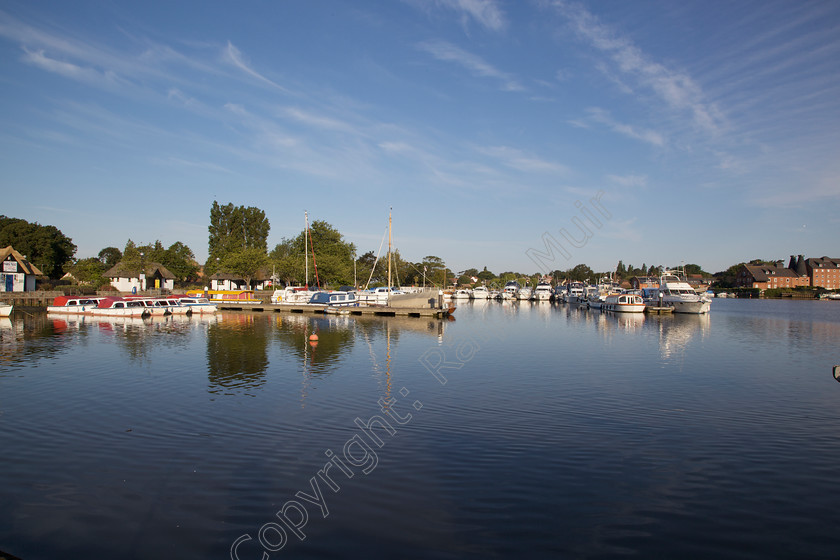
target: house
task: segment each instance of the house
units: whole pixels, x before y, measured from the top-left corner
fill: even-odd
[[[831,258],[823,256],[819,258],[809,258],[804,260],[805,269],[811,286],[816,287],[822,287],[831,290],[835,290],[840,289],[840,258]]]
[[[159,289],[172,290],[174,286],[175,275],[159,263],[149,262],[142,266],[135,263],[120,262],[105,273],[105,277],[110,279],[111,285],[121,292],[143,291],[147,289]]]
[[[808,277],[797,274],[796,270],[790,268],[783,265],[782,260],[772,264],[754,265],[742,265],[736,274],[736,285],[742,287],[757,288],[762,290],[780,288],[793,288],[803,286],[809,286],[810,282]]]
[[[243,290],[252,289],[247,286],[245,279],[237,275],[230,273],[218,272],[210,276],[210,290]],[[271,281],[263,271],[260,271],[250,280],[255,290],[269,289],[267,287]]]
[[[42,272],[11,246],[0,249],[0,282],[0,292],[15,292],[34,291],[36,288],[36,276],[44,276]]]

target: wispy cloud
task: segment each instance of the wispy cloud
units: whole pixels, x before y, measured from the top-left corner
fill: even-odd
[[[288,107],[283,111],[286,116],[291,118],[298,122],[317,128],[336,131],[343,131],[350,132],[354,131],[353,127],[347,123],[340,120],[316,114],[310,111],[307,111],[297,107]]]
[[[527,154],[521,150],[505,146],[497,146],[493,147],[484,147],[478,148],[479,153],[490,157],[506,166],[520,171],[534,173],[559,173],[564,174],[568,172],[568,167],[562,164],[545,160],[530,154]]]
[[[702,89],[688,73],[670,68],[653,60],[630,40],[605,24],[579,4],[558,0],[553,4],[563,15],[569,19],[578,35],[596,49],[608,55],[610,64],[601,69],[621,86],[625,92],[630,89],[615,74],[622,75],[635,81],[640,87],[649,89],[672,109],[690,112],[694,124],[702,129],[712,132],[719,132],[724,125],[724,117],[714,103],[708,101]]]
[[[474,76],[494,79],[501,82],[503,91],[524,91],[524,87],[511,75],[496,68],[478,56],[468,52],[448,42],[440,41],[429,41],[418,44],[418,48],[430,54],[436,59],[457,64],[468,70]]]
[[[402,0],[406,3],[420,10],[430,13],[433,9],[438,8],[456,12],[460,17],[461,24],[466,28],[470,22],[475,22],[484,28],[494,31],[502,31],[508,26],[505,16],[497,0],[434,0],[430,2],[426,0]]]
[[[437,0],[437,4],[456,11],[462,13],[464,18],[471,18],[486,28],[496,31],[503,30],[506,26],[506,22],[503,13],[495,0]]]
[[[613,183],[625,187],[646,187],[648,182],[647,176],[641,175],[626,175],[622,176],[616,175],[607,175],[607,179]]]
[[[244,59],[241,52],[228,40],[227,46],[223,50],[223,60],[233,65],[248,75],[266,84],[285,92],[287,90],[278,84],[269,79],[250,67]]]
[[[591,108],[587,110],[592,121],[608,126],[614,131],[626,136],[649,143],[656,146],[661,147],[665,145],[665,139],[662,134],[653,130],[637,127],[619,122],[613,119],[608,111],[598,108]]]

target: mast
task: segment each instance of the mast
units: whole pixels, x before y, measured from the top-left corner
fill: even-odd
[[[308,290],[308,237],[309,233],[308,218],[308,213],[309,212],[305,211],[305,245],[304,249],[305,263],[305,286]]]
[[[389,210],[389,238],[388,261],[388,280],[389,294],[392,287],[392,282],[391,259],[392,237],[392,219],[391,215],[392,207]]]

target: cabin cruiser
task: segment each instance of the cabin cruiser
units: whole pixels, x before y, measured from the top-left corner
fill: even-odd
[[[552,289],[550,283],[540,282],[534,290],[533,295],[534,299],[538,301],[550,301],[552,294]]]
[[[308,303],[311,304],[326,305],[332,307],[342,307],[357,306],[358,304],[355,293],[347,291],[334,291],[330,292],[323,291],[314,293]]]
[[[91,310],[91,314],[98,316],[137,317],[148,316],[150,313],[149,308],[140,300],[135,300],[118,297],[106,297],[100,301],[97,307]]]
[[[691,286],[673,272],[665,269],[659,279],[659,288],[646,290],[649,295],[648,304],[665,306],[673,308],[674,313],[697,314],[704,314],[710,311],[711,302],[706,298],[700,297]]]
[[[180,297],[179,300],[182,306],[189,307],[193,314],[214,313],[218,310],[218,307],[206,298],[200,297]]]
[[[515,281],[508,281],[501,293],[502,300],[516,299],[517,293],[521,286]]]
[[[643,313],[645,309],[645,303],[640,295],[628,293],[615,293],[607,296],[601,305],[601,309],[605,311],[623,312],[630,313]]]
[[[585,285],[581,282],[572,282],[567,285],[565,296],[566,303],[586,303]]]
[[[400,290],[387,287],[379,287],[368,290],[365,290],[357,292],[356,297],[360,304],[361,303],[371,305],[380,305],[387,306],[391,295],[397,295],[405,293]]]
[[[452,296],[452,299],[457,300],[467,300],[471,298],[470,290],[464,289],[456,289]]]
[[[96,308],[103,297],[75,296],[59,296],[54,299],[53,305],[47,307],[47,313],[78,314],[90,313],[92,309]]]
[[[518,290],[515,297],[519,300],[527,301],[531,299],[532,295],[532,290],[528,287],[523,287]]]
[[[490,293],[488,289],[484,286],[479,286],[474,288],[472,292],[472,299],[479,300],[486,299],[490,299]]]
[[[309,303],[313,295],[319,291],[305,286],[288,286],[281,290],[279,289],[275,290],[270,300],[272,304],[283,304],[292,305]]]

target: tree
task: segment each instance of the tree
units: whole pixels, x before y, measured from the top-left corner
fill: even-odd
[[[216,270],[218,263],[230,253],[249,248],[257,248],[265,252],[267,248],[267,239],[270,229],[270,225],[263,210],[255,207],[234,206],[232,203],[222,206],[214,200],[210,213],[209,238],[208,243],[209,255],[205,269],[206,274],[213,274]]]
[[[117,247],[106,247],[99,252],[98,257],[100,261],[106,268],[106,270],[111,268],[121,261],[122,257],[122,253]]]
[[[179,280],[183,281],[196,280],[199,267],[192,250],[186,245],[179,241],[174,243],[163,253],[161,263],[176,276]]]
[[[64,271],[64,265],[71,263],[76,250],[76,245],[53,225],[44,226],[21,219],[7,217],[0,214],[0,247],[12,246],[45,274],[52,278],[60,278]]]
[[[69,267],[69,271],[80,284],[87,284],[97,288],[109,282],[103,275],[107,271],[107,267],[97,256],[79,260]]]
[[[627,274],[627,270],[624,264],[623,265],[623,261],[619,260],[617,265],[616,268],[616,275],[620,278],[624,278]]]
[[[585,281],[588,279],[594,281],[595,275],[594,271],[591,268],[584,264],[579,264],[572,268],[568,270],[566,274],[569,279],[573,281]]]
[[[687,264],[684,266],[684,270],[687,275],[693,274],[697,274],[701,275],[705,277],[711,275],[702,269],[700,265],[694,264]]]
[[[483,270],[476,275],[479,279],[483,281],[488,282],[492,281],[496,277],[492,272],[488,271],[486,265]]]
[[[446,266],[444,261],[439,257],[430,255],[425,257],[422,262],[423,267],[425,271],[426,284],[430,283],[440,286],[447,286],[447,280],[451,275],[451,273]]]
[[[303,280],[308,282],[315,280],[317,271],[317,280],[322,286],[328,283],[339,285],[353,283],[353,256],[355,252],[355,245],[345,241],[342,235],[331,225],[324,221],[316,220],[310,226],[308,236],[305,230],[293,239],[286,239],[275,247],[271,254],[271,264],[282,271],[281,277],[290,278],[303,278],[306,266],[304,260],[308,258],[309,278]]]
[[[220,267],[223,271],[228,272],[240,277],[245,281],[249,288],[251,287],[251,281],[261,269],[265,268],[268,263],[268,258],[264,250],[253,247],[251,248],[245,248],[238,251],[228,253],[220,263]]]

